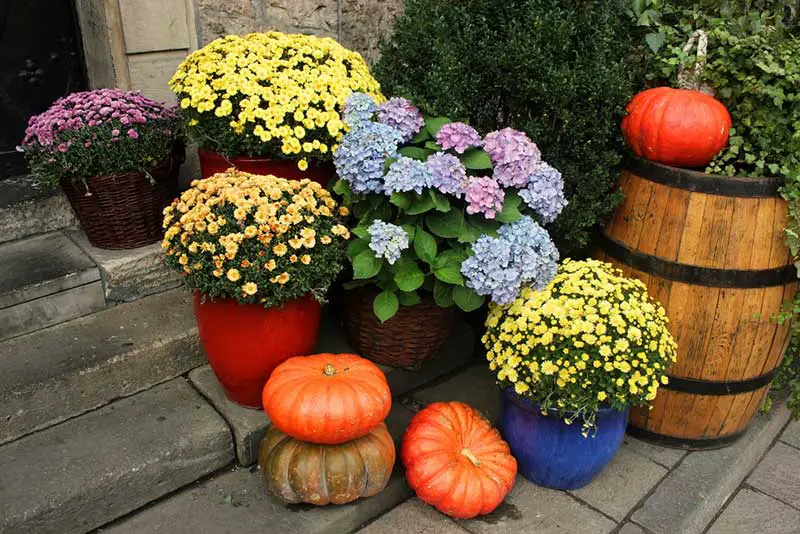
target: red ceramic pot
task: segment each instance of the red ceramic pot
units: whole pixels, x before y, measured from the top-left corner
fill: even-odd
[[[210,300],[195,292],[194,309],[201,341],[212,369],[223,387],[227,397],[234,402],[248,407],[261,408],[262,389],[274,368],[292,356],[311,354],[316,346],[322,306],[311,295],[285,303],[281,308],[268,308],[255,304],[241,305],[233,299]]]
[[[244,172],[263,175],[272,175],[283,178],[298,180],[306,178],[317,182],[324,186],[331,180],[335,173],[334,165],[330,162],[322,162],[314,160],[309,160],[309,167],[303,172],[297,166],[297,160],[280,160],[257,157],[247,157],[243,156],[228,158],[215,152],[202,149],[197,149],[203,178],[207,178],[215,174],[223,172],[232,167]]]

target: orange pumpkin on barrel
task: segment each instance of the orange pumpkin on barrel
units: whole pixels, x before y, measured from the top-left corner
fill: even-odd
[[[659,87],[639,92],[627,106],[627,115],[622,122],[622,131],[627,142],[636,155],[652,161],[677,167],[704,167],[726,146],[732,124],[731,116],[725,106],[713,97],[700,91]]]

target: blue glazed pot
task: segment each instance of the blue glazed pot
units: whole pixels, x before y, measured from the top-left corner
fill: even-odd
[[[517,395],[510,388],[502,391],[502,412],[500,426],[502,433],[518,463],[519,472],[529,480],[541,486],[563,490],[580,488],[592,481],[611,460],[622,443],[628,418],[628,409],[622,412],[606,408],[599,410],[596,420],[598,428],[595,436],[591,431],[586,439],[582,435],[582,426],[578,419],[569,426],[557,414],[543,416],[538,405]]]

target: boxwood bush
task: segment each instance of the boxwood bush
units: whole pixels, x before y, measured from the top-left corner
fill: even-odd
[[[614,190],[623,148],[619,124],[625,106],[643,77],[642,35],[630,21],[628,0],[426,0],[407,0],[403,15],[397,20],[393,40],[383,44],[375,72],[385,94],[409,97],[429,113],[466,120],[483,132],[508,126],[525,131],[540,147],[544,158],[563,173],[569,205],[550,229],[563,255],[578,255],[588,246],[592,230],[613,210],[620,197]]]

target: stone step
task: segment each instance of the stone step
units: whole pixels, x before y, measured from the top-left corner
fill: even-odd
[[[97,311],[105,307],[105,301],[100,271],[89,256],[61,232],[53,232],[0,244],[0,272],[4,273],[0,281],[0,340],[56,324]]]
[[[233,449],[228,428],[224,421],[193,389],[182,377],[0,447],[0,534],[80,534],[94,529],[226,466],[233,460]]]
[[[128,396],[175,377],[205,363],[200,347],[189,293],[180,288],[114,307],[55,326],[0,342],[0,444],[103,405],[119,397]]]
[[[166,267],[163,262],[163,252],[159,242],[135,249],[125,250],[109,250],[97,248],[90,244],[84,233],[77,229],[70,229],[64,231],[92,260],[99,268],[103,283],[105,297],[108,302],[127,302],[176,287],[181,284],[181,277],[179,273]]]
[[[19,176],[0,180],[0,243],[24,238],[33,235],[45,233],[72,226],[76,224],[75,216],[64,194],[57,188],[53,189],[37,184],[34,178],[30,176]]]
[[[393,508],[410,497],[412,492],[405,481],[397,459],[395,472],[386,488],[378,495],[346,505],[319,507],[307,505],[284,505],[268,495],[261,472],[256,468],[237,468],[185,489],[98,531],[105,534],[255,534],[273,533],[278,534],[342,534],[350,532]],[[413,415],[401,406],[395,405],[386,422],[397,443]]]

